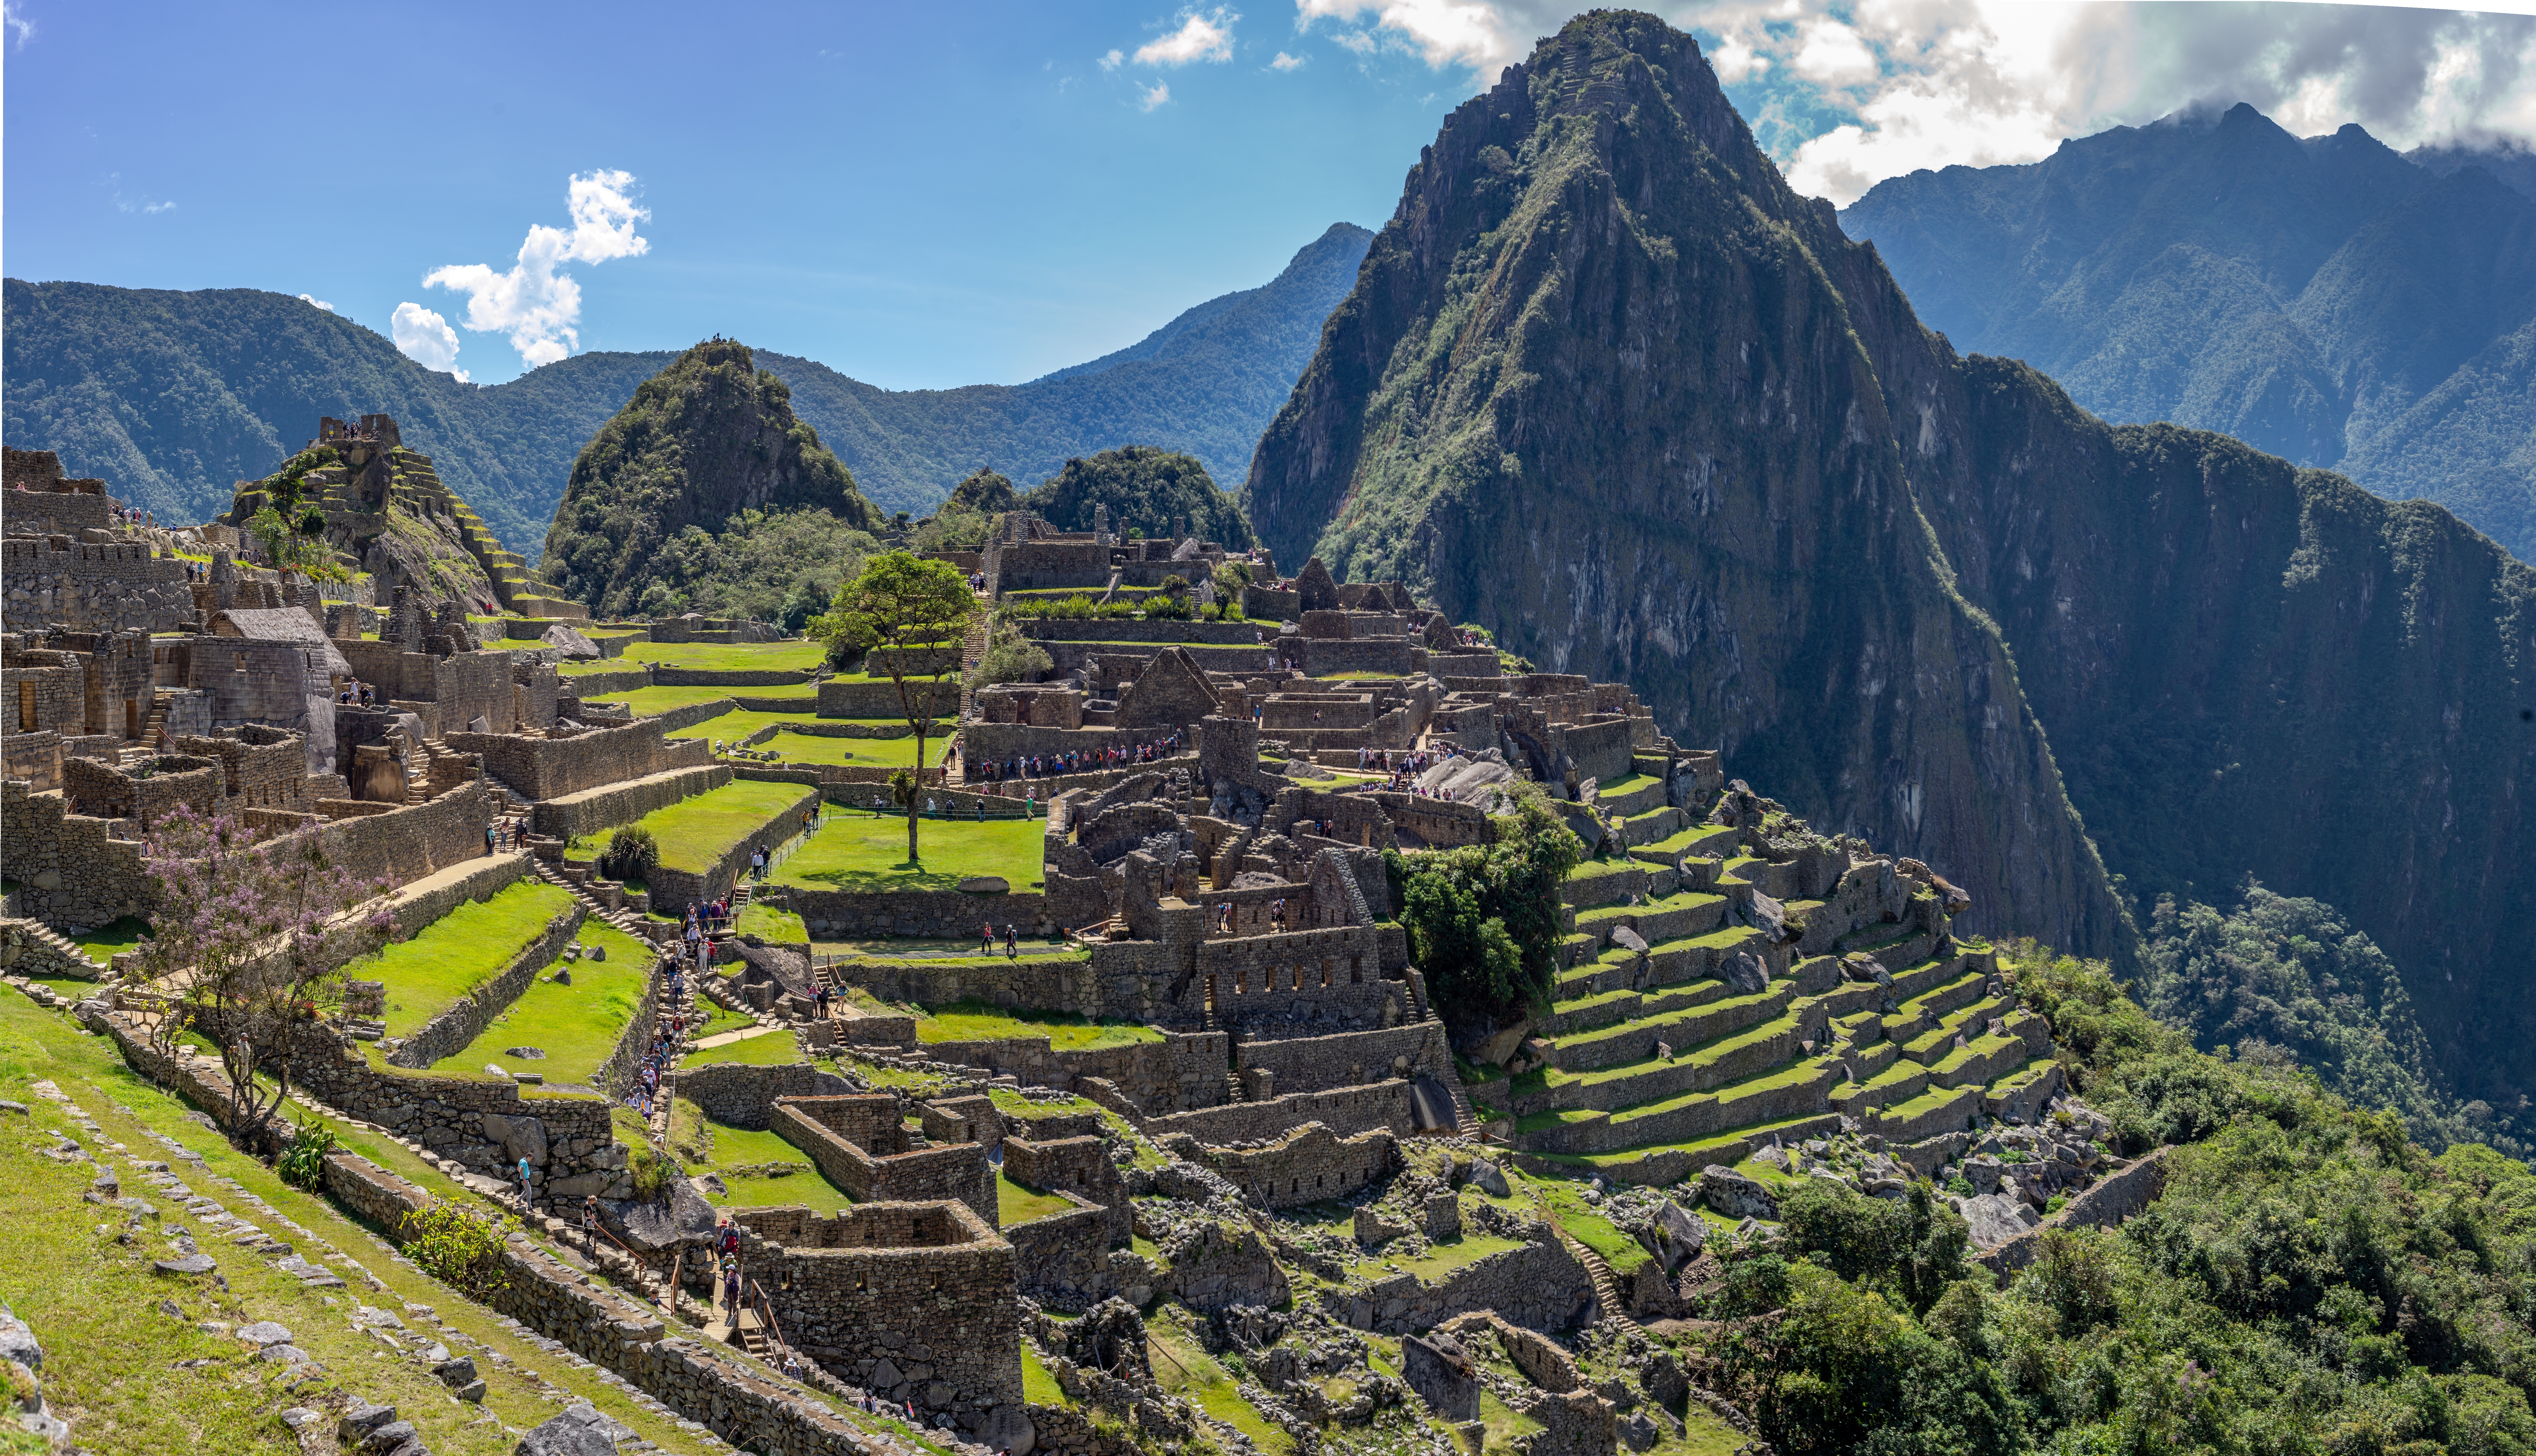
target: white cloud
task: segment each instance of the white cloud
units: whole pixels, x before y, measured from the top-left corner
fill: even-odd
[[[1521,58],[1532,39],[1556,28],[1556,19],[1537,31],[1532,30],[1534,6],[1469,0],[1297,0],[1299,29],[1322,18],[1351,23],[1370,11],[1378,28],[1420,54],[1429,67],[1468,66],[1485,81],[1493,81],[1498,68]],[[1372,47],[1361,31],[1354,40],[1345,32],[1335,38],[1361,53]]]
[[[2449,138],[2536,140],[2536,16],[2422,8],[2326,4],[2162,5],[2112,0],[1664,0],[1649,7],[1699,34],[1713,67],[1746,103],[1747,119],[1797,190],[1847,204],[1878,180],[1923,168],[2027,162],[2048,156],[2062,140],[2193,107],[2249,102],[2297,135],[2317,135],[2354,121],[2396,150]],[[1475,90],[1586,6],[1571,0],[1297,0],[1299,31],[1325,20],[1362,27],[1330,37],[1361,53],[1378,48],[1415,53],[1433,69],[1468,68]]]
[[[139,211],[146,215],[155,215],[176,210],[177,204],[172,200],[144,204]]]
[[[1100,57],[1098,63],[1103,70],[1108,71],[1115,70],[1123,59],[1123,52],[1116,48],[1112,48]]]
[[[1140,89],[1140,106],[1143,111],[1150,112],[1170,101],[1171,97],[1170,90],[1167,84],[1158,82],[1148,89]]]
[[[1270,64],[1271,69],[1282,72],[1289,72],[1302,68],[1306,63],[1307,58],[1291,55],[1281,50],[1276,55]]]
[[[1178,30],[1140,46],[1133,57],[1139,65],[1180,66],[1199,60],[1222,62],[1232,59],[1232,26],[1239,17],[1228,9],[1220,8],[1206,14],[1186,13]]]
[[[7,0],[6,4],[0,4],[0,27],[4,27],[10,33],[14,47],[22,48],[33,36],[36,29],[32,21],[27,18],[15,0]]]
[[[311,293],[301,292],[297,297],[317,308],[331,313],[335,311],[334,306],[330,302],[316,298]]]
[[[603,169],[568,178],[568,207],[573,225],[570,232],[541,224],[531,225],[512,269],[498,273],[483,264],[444,266],[424,276],[424,286],[444,286],[469,294],[464,326],[476,332],[503,332],[532,367],[560,360],[577,348],[581,295],[577,282],[557,269],[573,261],[593,264],[645,254],[650,244],[634,228],[652,215],[629,197],[635,180],[628,171]]]
[[[410,301],[399,303],[392,317],[392,338],[400,351],[429,369],[452,373],[462,382],[470,382],[467,372],[453,367],[461,347],[458,335],[441,314]]]

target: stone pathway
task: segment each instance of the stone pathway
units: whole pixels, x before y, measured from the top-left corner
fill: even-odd
[[[709,1049],[772,1034],[779,1029],[761,1026],[717,1034],[692,1043],[689,1049]]]

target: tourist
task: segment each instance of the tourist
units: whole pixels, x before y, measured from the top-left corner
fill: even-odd
[[[534,1171],[530,1159],[524,1154],[518,1161],[518,1173],[524,1210],[533,1208],[533,1185]]]
[[[725,1275],[726,1303],[732,1323],[736,1322],[740,1306],[741,1274],[736,1254],[727,1256]]]
[[[493,824],[488,823],[484,829],[485,854],[489,856],[497,852],[497,833]]]
[[[601,1231],[601,1215],[596,1195],[592,1194],[586,1197],[583,1213],[583,1223],[587,1247],[594,1262],[599,1254],[598,1240]]]
[[[1008,921],[1005,930],[1004,941],[1007,960],[1017,959],[1017,921]]]
[[[981,930],[982,938],[981,955],[991,955],[993,948],[993,932],[991,920],[982,922]]]

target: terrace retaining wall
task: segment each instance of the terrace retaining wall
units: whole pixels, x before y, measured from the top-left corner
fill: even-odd
[[[555,916],[536,938],[514,955],[501,972],[430,1019],[385,1058],[393,1066],[422,1070],[466,1047],[527,989],[539,971],[555,959],[578,932],[587,916],[587,909],[576,900]]]
[[[701,766],[678,768],[539,802],[531,809],[530,828],[533,833],[569,842],[572,838],[634,822],[649,813],[732,782],[731,768],[718,763]]]

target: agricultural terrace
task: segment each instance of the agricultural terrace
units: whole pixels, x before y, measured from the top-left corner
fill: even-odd
[[[652,686],[599,695],[594,701],[624,703],[637,718],[655,717],[678,708],[732,698],[735,694],[792,705],[797,704],[800,716],[813,716],[818,696],[815,683],[768,687],[683,686]]]
[[[602,851],[625,827],[640,827],[651,832],[659,848],[661,866],[702,875],[724,855],[780,816],[796,812],[805,792],[803,785],[737,781],[647,814],[634,825],[611,830],[600,839],[598,847]]]
[[[490,1063],[512,1073],[539,1072],[548,1084],[591,1086],[609,1057],[640,1005],[653,958],[653,949],[595,918],[584,922],[578,943],[604,950],[605,960],[558,958],[539,972],[537,980],[469,1045],[434,1065],[433,1072],[473,1074]],[[541,1057],[514,1056],[513,1049],[541,1051]],[[554,981],[558,971],[569,971],[569,983]]]
[[[1013,890],[1030,890],[1043,884],[1044,823],[1036,818],[989,820],[925,819],[919,829],[920,865],[908,862],[906,821],[902,815],[871,813],[830,806],[823,826],[774,870],[773,881],[806,888],[865,891],[955,889],[964,877],[1002,876]]]
[[[823,666],[824,645],[816,641],[797,640],[766,643],[666,643],[646,642],[630,644],[618,660],[603,660],[602,665],[576,665],[576,670],[595,670],[595,665],[614,668],[652,665],[679,668],[715,670],[806,670]]]
[[[558,916],[565,914],[574,903],[568,890],[537,880],[521,880],[482,901],[463,904],[408,938],[347,968],[351,977],[384,982],[386,1037],[410,1037],[433,1017],[497,975]]]
[[[698,1178],[709,1203],[721,1208],[802,1205],[821,1215],[852,1207],[852,1197],[828,1180],[800,1151],[770,1130],[749,1130],[711,1120],[694,1102],[675,1098],[670,1110],[669,1148],[687,1175]]]

